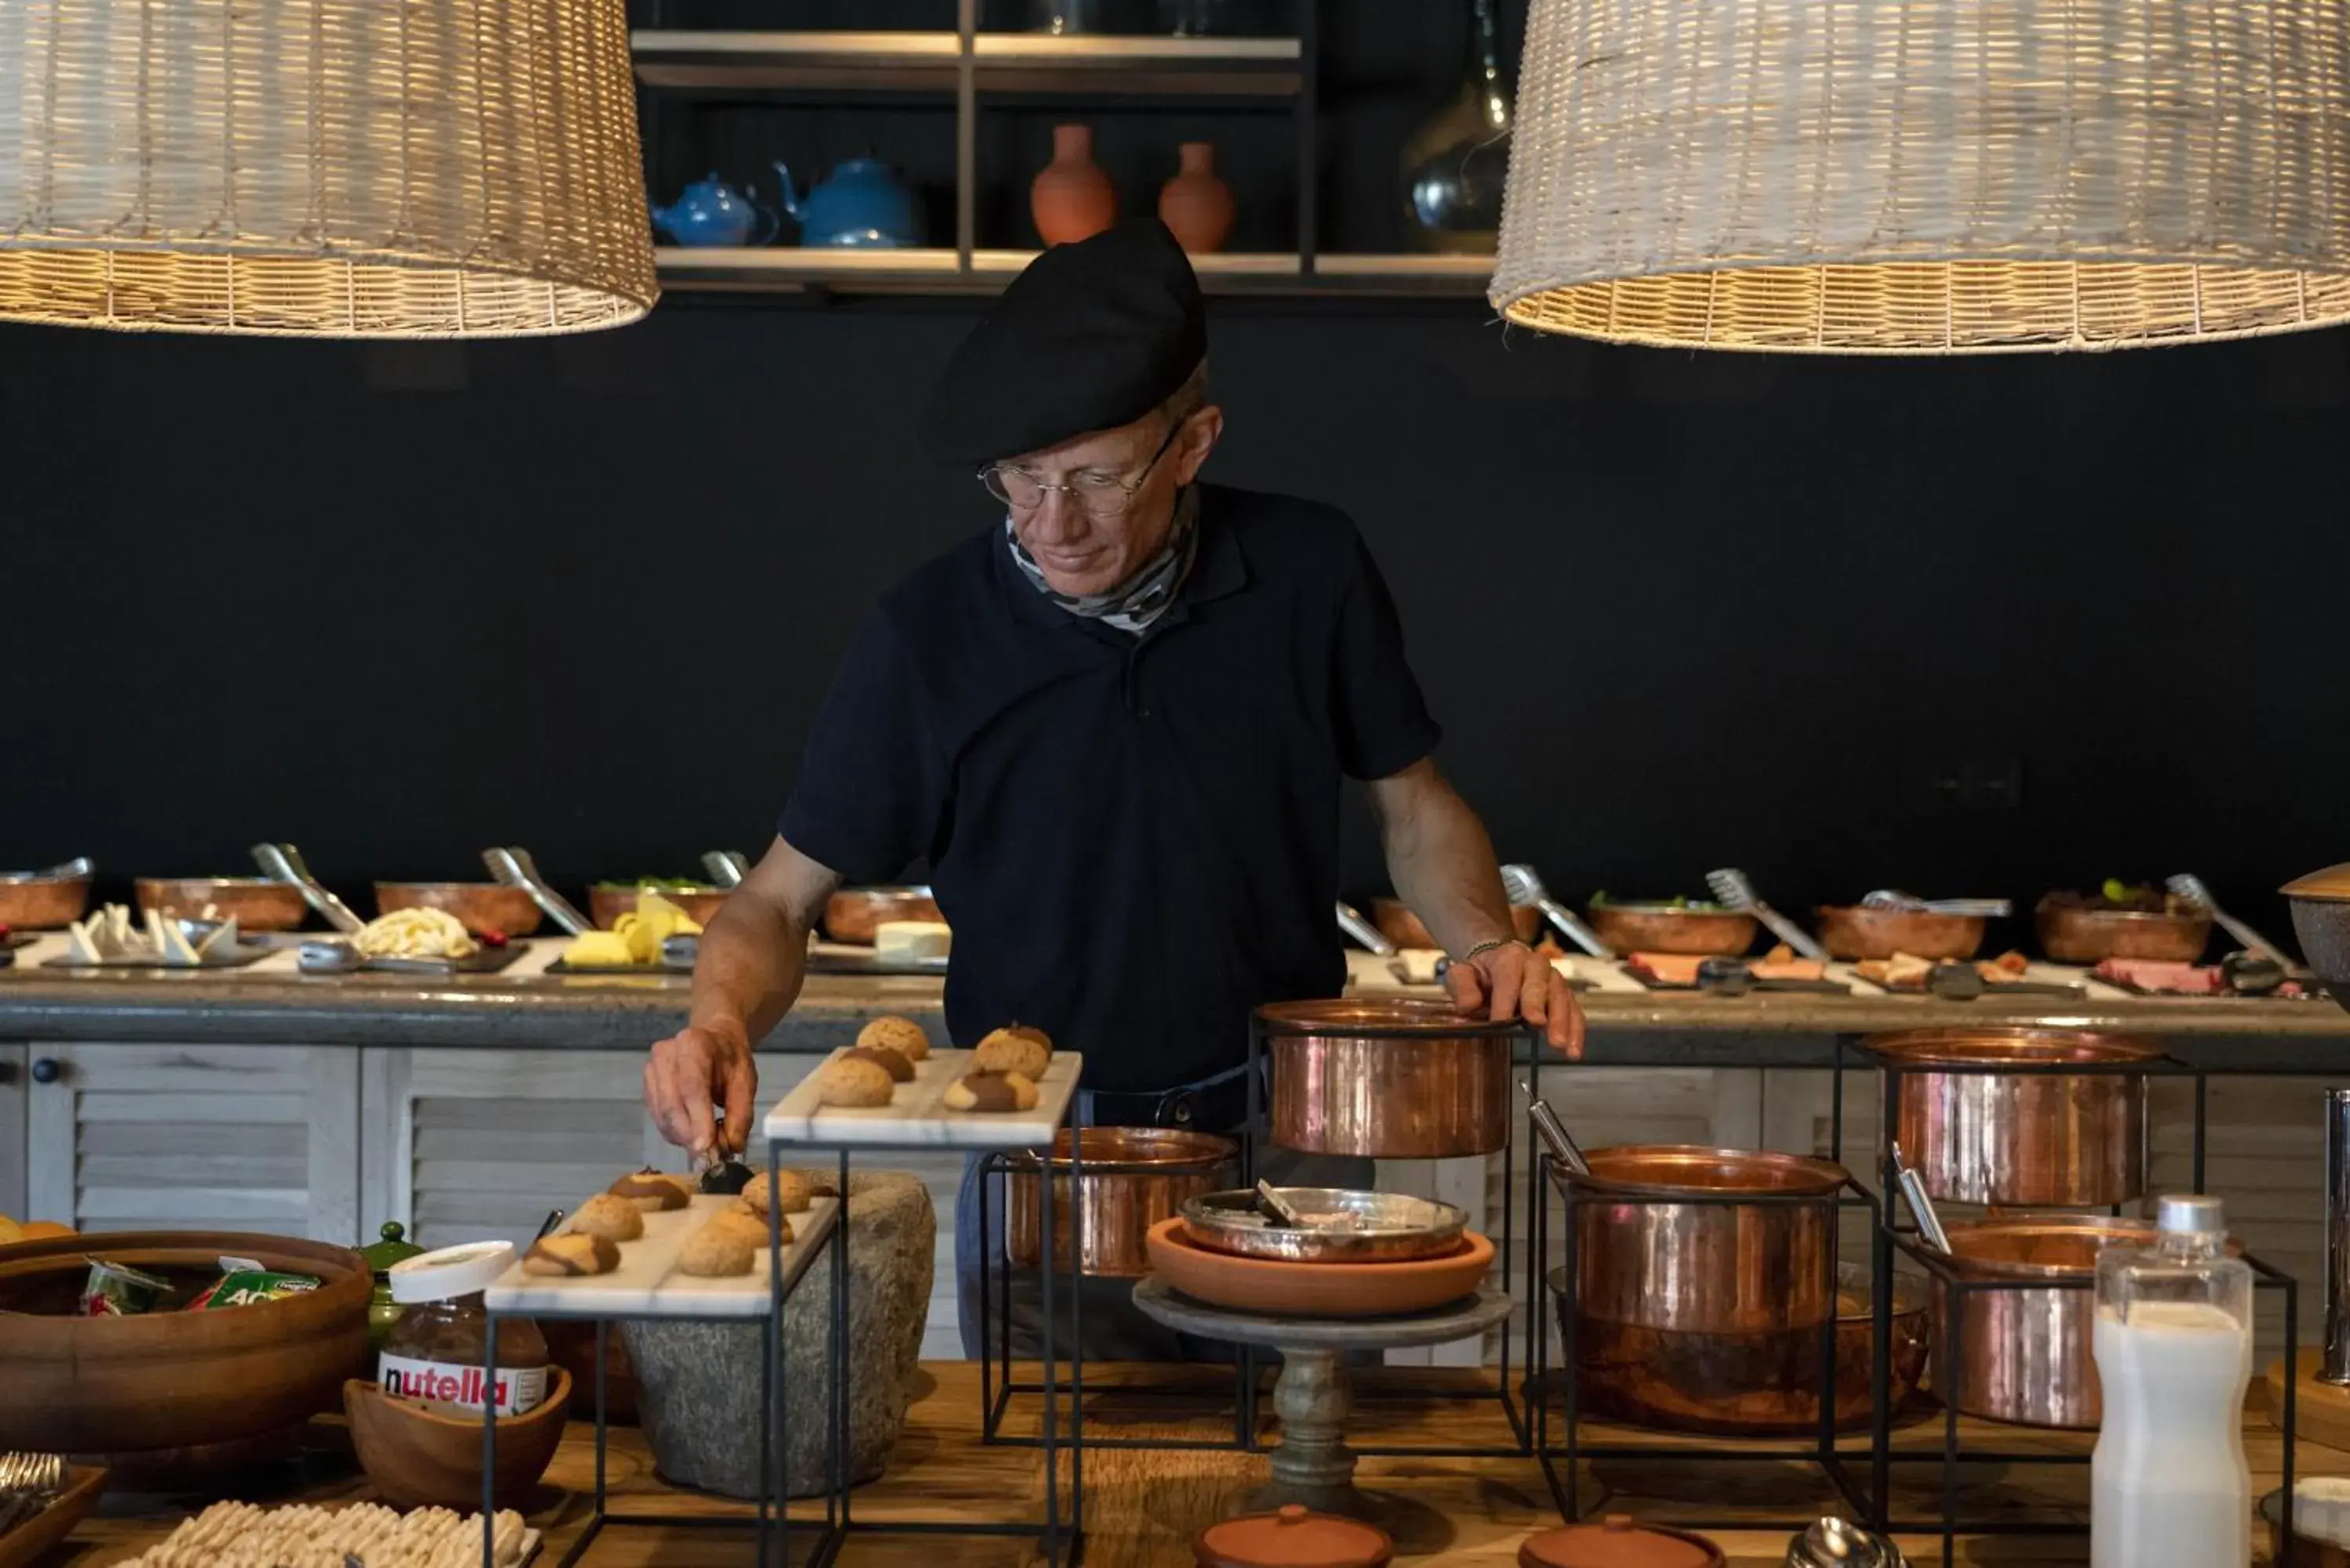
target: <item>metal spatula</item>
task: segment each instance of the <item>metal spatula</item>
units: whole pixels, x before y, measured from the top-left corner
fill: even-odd
[[[1825,961],[1829,956],[1810,934],[1766,904],[1742,869],[1723,868],[1708,872],[1707,882],[1716,899],[1728,909],[1753,915],[1781,941],[1805,958]]]

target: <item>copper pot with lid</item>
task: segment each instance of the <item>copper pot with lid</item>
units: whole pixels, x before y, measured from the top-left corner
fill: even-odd
[[[1232,1138],[1175,1128],[1089,1127],[1083,1130],[1081,1173],[1084,1202],[1074,1231],[1080,1272],[1092,1277],[1139,1278],[1151,1271],[1147,1238],[1153,1225],[1180,1212],[1187,1202],[1226,1186],[1240,1152]],[[1010,1179],[1007,1253],[1014,1268],[1034,1268],[1040,1251],[1041,1173],[1015,1171]],[[1054,1267],[1061,1272],[1070,1269],[1073,1206],[1070,1201],[1071,1132],[1064,1127],[1056,1136],[1052,1158]]]
[[[1455,1158],[1492,1153],[1507,1142],[1512,1102],[1511,1057],[1523,1023],[1487,1022],[1461,1014],[1450,1002],[1403,998],[1355,997],[1277,1003],[1258,1010],[1272,1071],[1271,1141],[1295,1151],[1384,1158]]]
[[[2158,1047],[2138,1037],[2032,1028],[1970,1027],[1905,1032],[1871,1038],[1868,1048],[1901,1067],[1895,1126],[1904,1154],[1936,1199],[2003,1207],[2102,1208],[2139,1198],[2145,1185],[2147,1067],[2160,1058]],[[2070,1064],[2085,1069],[2077,1074],[2050,1070]],[[2007,1064],[2027,1070],[2009,1073],[1991,1070]]]

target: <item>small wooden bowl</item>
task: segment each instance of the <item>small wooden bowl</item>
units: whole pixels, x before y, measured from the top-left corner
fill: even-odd
[[[155,909],[169,918],[199,919],[209,905],[222,919],[234,917],[244,931],[293,930],[303,925],[308,909],[301,889],[293,884],[255,877],[140,877],[135,882],[135,901],[140,910]]]
[[[1440,1258],[1366,1263],[1295,1262],[1219,1252],[1197,1246],[1184,1237],[1180,1214],[1157,1223],[1148,1234],[1148,1247],[1153,1269],[1176,1289],[1209,1304],[1274,1316],[1353,1318],[1393,1316],[1428,1310],[1469,1296],[1490,1271],[1496,1251],[1493,1243],[1479,1232],[1464,1231],[1461,1251]]]
[[[1650,952],[1707,956],[1736,956],[1745,954],[1753,944],[1758,924],[1752,916],[1736,911],[1692,910],[1655,904],[1594,904],[1587,907],[1587,919],[1597,936],[1618,953]]]
[[[375,1382],[351,1378],[344,1386],[344,1406],[355,1450],[369,1480],[386,1501],[400,1507],[439,1506],[462,1511],[480,1510],[484,1424],[478,1417],[448,1417],[384,1395]],[[553,1366],[547,1397],[538,1407],[520,1416],[501,1418],[497,1424],[495,1498],[498,1507],[522,1510],[552,1460],[564,1434],[573,1382],[567,1369]]]
[[[613,929],[619,916],[636,909],[639,891],[635,886],[596,886],[589,888],[589,916],[594,925],[602,929]],[[728,889],[676,890],[655,888],[653,892],[681,909],[691,920],[706,928],[730,893]]]
[[[67,1490],[55,1498],[44,1511],[0,1535],[0,1568],[28,1568],[68,1537],[78,1523],[90,1513],[105,1487],[109,1471],[100,1467],[75,1465],[68,1467]]]
[[[413,907],[443,909],[455,917],[476,938],[493,930],[512,938],[525,938],[537,931],[545,916],[527,891],[496,883],[428,882],[413,884],[378,881],[374,887],[379,915]]]
[[[1838,960],[1884,960],[1899,953],[1929,961],[1973,959],[1982,944],[1987,921],[1981,917],[1860,906],[1817,908],[1818,938],[1831,958]]]

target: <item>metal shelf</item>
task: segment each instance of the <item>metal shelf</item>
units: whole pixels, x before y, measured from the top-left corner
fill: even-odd
[[[660,282],[672,290],[760,293],[828,292],[865,294],[992,294],[999,291],[1037,254],[1031,251],[975,249],[966,269],[953,249],[847,249],[777,247],[663,247],[655,251]],[[1471,298],[1483,296],[1492,258],[1471,255],[1319,254],[1311,275],[1295,253],[1227,253],[1193,257],[1202,286],[1210,294],[1311,296],[1409,295]]]
[[[977,91],[1039,95],[1186,96],[1289,99],[1301,93],[1305,78],[1303,43],[1298,37],[1216,38],[980,33],[972,37],[972,68]],[[631,35],[637,78],[649,88],[689,90],[831,90],[951,93],[961,85],[962,37],[955,32],[639,30]]]

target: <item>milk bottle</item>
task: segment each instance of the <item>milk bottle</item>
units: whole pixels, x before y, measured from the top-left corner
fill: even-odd
[[[2158,1204],[2158,1236],[2150,1247],[2108,1246],[2096,1262],[2094,1353],[2103,1391],[2103,1419],[2092,1463],[2092,1568],[2243,1568],[2251,1561],[2252,1498],[2241,1432],[2241,1410],[2251,1370],[2251,1273],[2245,1262],[2227,1256],[2221,1200],[2207,1196],[2165,1196]]]

